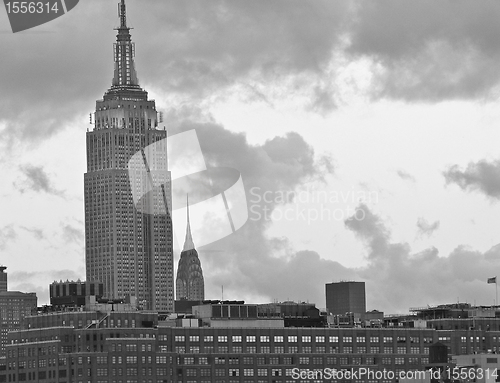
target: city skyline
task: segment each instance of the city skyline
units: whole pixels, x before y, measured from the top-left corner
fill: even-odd
[[[393,312],[433,303],[462,301],[493,304],[496,290],[485,282],[500,271],[500,246],[496,228],[500,215],[500,170],[498,148],[500,113],[498,97],[500,46],[495,38],[500,32],[496,20],[500,13],[499,4],[412,3],[355,5],[325,2],[199,2],[139,2],[128,0],[127,5],[137,48],[137,65],[142,84],[163,114],[168,135],[195,128],[208,164],[235,168],[242,173],[247,195],[250,221],[233,235],[198,250],[203,260],[207,298],[218,298],[222,284],[227,297],[249,301],[308,300],[324,307],[324,283],[347,279],[366,281],[367,308]],[[1,115],[3,181],[0,190],[3,200],[0,234],[1,262],[9,267],[10,289],[37,292],[40,304],[48,301],[47,285],[54,280],[84,278],[83,174],[85,165],[85,133],[94,102],[113,77],[110,48],[115,36],[110,29],[117,26],[116,2],[88,1],[57,20],[25,32],[9,35],[6,13],[0,13],[1,47],[7,53],[3,64]],[[177,239],[174,265],[178,261],[182,236]]]

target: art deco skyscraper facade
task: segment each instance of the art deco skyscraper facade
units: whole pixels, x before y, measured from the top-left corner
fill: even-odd
[[[186,299],[192,301],[200,301],[204,300],[204,280],[200,261],[194,245],[190,227],[189,214],[189,206],[187,206],[187,225],[185,243],[179,261],[176,282],[176,299],[179,300]]]
[[[157,112],[154,100],[148,100],[148,93],[140,87],[134,63],[135,47],[131,40],[130,29],[126,23],[125,1],[121,0],[119,7],[120,25],[117,29],[117,40],[114,46],[114,75],[111,87],[105,93],[102,100],[96,101],[96,106],[93,131],[87,133],[86,141],[87,153],[87,172],[84,177],[85,199],[85,228],[86,276],[88,281],[98,281],[104,283],[104,297],[116,299],[135,295],[142,308],[160,311],[172,311],[174,298],[173,255],[171,209],[171,181],[166,152],[166,130],[158,130]],[[130,160],[135,153],[135,158],[144,159],[144,172],[136,177],[143,177],[143,185],[150,181],[161,187],[132,191],[128,168]],[[147,162],[147,148],[159,145],[164,149],[156,153],[154,161]],[[144,195],[138,202],[135,197]]]

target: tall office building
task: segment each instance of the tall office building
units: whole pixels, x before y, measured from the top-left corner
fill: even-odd
[[[138,303],[142,308],[160,311],[173,311],[174,289],[171,207],[171,180],[168,168],[166,148],[166,130],[157,130],[158,116],[154,100],[148,100],[148,93],[140,87],[134,63],[135,47],[131,40],[130,29],[127,25],[125,2],[121,0],[119,7],[120,23],[114,48],[114,75],[111,86],[105,93],[102,100],[96,101],[96,106],[93,131],[87,132],[86,140],[87,154],[87,172],[84,177],[85,197],[85,213],[86,277],[88,281],[96,281],[104,283],[104,298],[119,299],[128,295],[136,297]],[[144,170],[129,168],[129,161],[133,156],[140,159]],[[152,159],[150,150],[153,146],[157,149]]]
[[[326,306],[328,313],[335,315],[344,315],[347,313],[354,313],[360,315],[361,320],[363,320],[366,312],[365,282],[359,282],[347,281],[345,282],[341,282],[326,284]]]
[[[187,225],[185,243],[179,260],[176,283],[176,300],[200,301],[204,301],[204,279],[200,261],[194,245],[190,227],[189,212],[189,206],[187,206]]]

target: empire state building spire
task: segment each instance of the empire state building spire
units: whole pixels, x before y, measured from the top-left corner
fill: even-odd
[[[135,44],[131,41],[130,27],[127,26],[125,0],[122,0],[118,5],[118,14],[120,21],[120,25],[117,29],[117,40],[114,46],[114,74],[111,87],[104,96],[104,100],[115,99],[126,99],[147,100],[147,92],[140,88],[134,61],[135,53]]]

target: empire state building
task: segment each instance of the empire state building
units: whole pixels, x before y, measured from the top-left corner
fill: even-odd
[[[117,299],[134,296],[141,308],[159,311],[173,311],[174,291],[171,204],[171,178],[168,169],[166,147],[149,165],[146,159],[147,148],[166,141],[166,130],[158,130],[158,115],[154,100],[148,100],[148,93],[140,87],[134,63],[135,49],[126,20],[125,1],[121,0],[119,7],[120,23],[114,48],[114,75],[111,86],[105,93],[102,100],[97,100],[93,129],[86,134],[87,170],[84,176],[85,202],[85,238],[86,276],[88,281],[98,281],[104,283],[104,296],[111,299]],[[144,176],[162,187],[143,191],[146,197],[137,202],[134,197],[141,190],[132,190],[129,164],[130,158],[138,156],[144,161],[146,171]],[[154,165],[155,171],[149,171]]]

